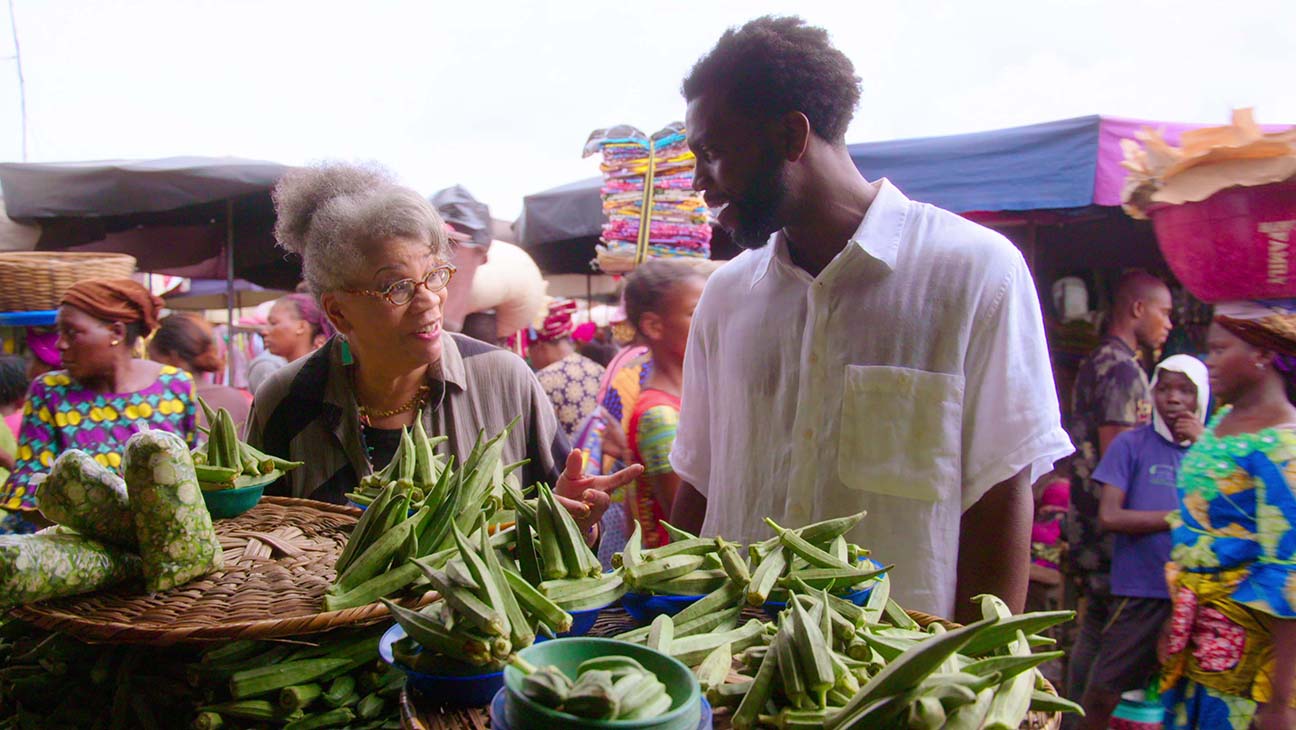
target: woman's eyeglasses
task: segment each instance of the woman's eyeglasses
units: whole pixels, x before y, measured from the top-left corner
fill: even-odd
[[[430,292],[434,293],[440,291],[446,287],[453,275],[458,270],[452,265],[446,264],[432,269],[421,281],[410,278],[397,281],[380,291],[345,289],[347,293],[381,298],[395,306],[402,306],[409,303],[414,297],[419,286],[423,286]]]

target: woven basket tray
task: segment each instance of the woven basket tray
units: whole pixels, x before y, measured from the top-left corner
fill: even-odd
[[[14,609],[12,615],[46,629],[66,633],[84,641],[165,645],[181,642],[262,639],[310,634],[347,626],[378,622],[389,615],[382,603],[321,614],[325,592],[335,578],[334,564],[361,511],[353,508],[300,499],[265,497],[255,508],[237,517],[214,522],[224,548],[225,570],[153,596],[140,594],[140,587],[127,585],[98,593],[38,603]],[[436,594],[427,594],[417,602],[431,602]]]
[[[92,278],[128,278],[135,270],[136,258],[125,254],[89,252],[33,252],[0,252],[0,311],[52,310],[57,308],[63,295],[77,282]]]

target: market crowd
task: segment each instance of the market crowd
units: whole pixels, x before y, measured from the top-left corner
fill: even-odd
[[[575,302],[553,301],[535,325],[502,342],[487,328],[476,338],[444,328],[454,276],[481,230],[369,165],[327,164],[289,172],[275,191],[278,242],[302,258],[306,290],[274,304],[265,330],[266,354],[251,364],[248,391],[212,383],[225,366],[220,339],[200,316],[162,313],[162,302],[130,280],[93,280],[76,284],[61,301],[55,345],[33,350],[32,362],[0,357],[0,465],[8,471],[0,498],[9,532],[36,529],[39,477],[60,450],[77,446],[114,469],[124,439],[146,425],[201,439],[196,397],[229,409],[258,449],[305,464],[269,492],[335,502],[391,459],[404,428],[421,419],[453,455],[466,456],[480,431],[499,432],[518,415],[503,461],[528,460],[523,480],[550,482],[605,560],[637,525],[648,548],[670,541],[663,523],[747,543],[767,537],[766,516],[789,526],[868,510],[852,538],[894,565],[895,592],[905,606],[962,621],[977,615],[972,596],[993,592],[1021,611],[1029,596],[1082,609],[1062,686],[1087,709],[1083,727],[1104,728],[1126,692],[1152,688],[1165,694],[1167,728],[1296,727],[1296,354],[1296,309],[1282,302],[1219,305],[1200,351],[1162,356],[1174,322],[1171,290],[1144,271],[1125,274],[1107,305],[1103,339],[1080,367],[1064,429],[1034,278],[1018,250],[1002,235],[907,196],[889,180],[862,177],[843,141],[860,96],[860,78],[824,31],[792,18],[766,17],[727,32],[683,81],[688,145],[697,158],[694,184],[744,253],[721,267],[651,259],[626,276],[620,319],[612,329],[577,323]]]

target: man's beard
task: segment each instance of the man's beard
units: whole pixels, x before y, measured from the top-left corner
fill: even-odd
[[[784,226],[780,212],[786,200],[788,193],[782,161],[774,156],[763,168],[740,198],[732,200],[729,204],[734,221],[732,229],[726,227],[734,243],[745,249],[759,249],[765,246],[773,234]]]

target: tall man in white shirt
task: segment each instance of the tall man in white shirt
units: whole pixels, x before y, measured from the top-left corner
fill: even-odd
[[[764,517],[792,526],[867,509],[869,515],[849,537],[894,565],[893,592],[906,607],[966,621],[980,616],[970,597],[989,591],[1021,611],[1028,581],[1031,483],[1073,450],[1063,431],[1034,282],[1020,253],[1004,237],[943,210],[909,200],[888,180],[869,182],[856,170],[843,139],[860,94],[850,59],[830,45],[826,33],[795,18],[763,18],[727,32],[683,82],[688,142],[698,159],[694,182],[737,242],[749,249],[712,276],[695,314],[686,355],[682,415],[670,462],[683,481],[672,518],[685,528],[749,542],[770,536]]]

